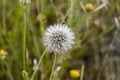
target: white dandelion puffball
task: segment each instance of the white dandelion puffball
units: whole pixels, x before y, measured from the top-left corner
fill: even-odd
[[[74,33],[70,30],[72,29],[67,26],[68,25],[62,24],[57,24],[53,25],[50,25],[45,32],[43,39],[44,46],[46,47],[47,51],[48,51],[56,53],[65,53],[70,49],[72,48],[72,44],[74,44],[74,41],[73,41],[75,37],[74,38]]]

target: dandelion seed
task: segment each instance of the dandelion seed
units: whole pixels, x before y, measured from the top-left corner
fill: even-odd
[[[45,32],[43,39],[44,46],[46,47],[48,51],[56,53],[65,53],[70,49],[72,48],[72,44],[74,44],[74,41],[73,41],[75,37],[74,38],[74,33],[70,30],[72,29],[67,26],[68,25],[62,24],[57,24],[49,26]]]

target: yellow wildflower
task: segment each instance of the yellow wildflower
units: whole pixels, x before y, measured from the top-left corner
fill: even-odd
[[[94,7],[93,4],[89,3],[88,2],[85,6],[86,10],[91,11],[95,8]]]
[[[8,53],[2,49],[0,51],[0,58],[3,59],[5,58]]]
[[[72,69],[74,70],[70,70],[70,76],[74,78],[76,78],[80,77],[80,74],[78,70]]]

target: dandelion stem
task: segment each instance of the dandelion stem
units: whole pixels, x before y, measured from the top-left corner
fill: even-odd
[[[36,68],[33,73],[30,79],[30,80],[34,80],[34,77],[37,72],[39,69],[39,67],[43,58],[44,57],[47,50],[48,49],[45,49],[42,55],[39,60],[38,65],[37,63]]]
[[[85,67],[86,66],[82,65],[81,70],[81,75],[80,80],[83,80],[84,73],[84,69]]]
[[[57,54],[55,53],[54,61],[53,64],[52,69],[49,80],[52,80],[52,78],[55,67],[57,59]]]

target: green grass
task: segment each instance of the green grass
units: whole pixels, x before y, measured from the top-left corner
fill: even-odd
[[[26,12],[23,7],[23,4],[19,4],[19,0],[9,0],[11,1],[4,0],[0,0],[0,50],[3,49],[8,52],[8,54],[4,60],[0,59],[0,80],[23,80],[23,78],[22,73],[23,69],[27,72],[27,76],[29,79],[32,75],[34,71],[33,67],[35,67],[33,60],[35,59],[39,60],[39,59],[42,55],[45,49],[45,47],[43,47],[42,39],[45,29],[50,25],[57,23],[62,23],[66,24],[71,27],[71,28],[75,33],[75,43],[73,47],[67,54],[58,56],[58,60],[56,64],[56,67],[60,66],[61,67],[60,71],[56,72],[54,76],[51,76],[57,80],[73,80],[69,74],[70,69],[76,69],[81,70],[81,66],[84,64],[85,68],[83,74],[84,72],[83,78],[87,80],[119,80],[120,78],[119,76],[120,74],[119,72],[120,66],[118,62],[120,61],[119,59],[117,60],[120,56],[116,55],[119,53],[119,47],[114,46],[114,43],[120,45],[120,42],[116,40],[119,39],[119,35],[120,9],[120,0],[107,0],[107,2],[103,2],[102,0],[66,0],[32,0],[30,4],[26,5]],[[47,52],[44,57],[39,68],[39,69],[34,77],[34,80],[48,80],[50,76],[52,68],[53,61],[54,55]],[[86,3],[92,3],[95,9],[92,11],[87,11],[85,7]],[[78,79],[74,79],[74,80],[78,80],[81,78],[76,78]]]

